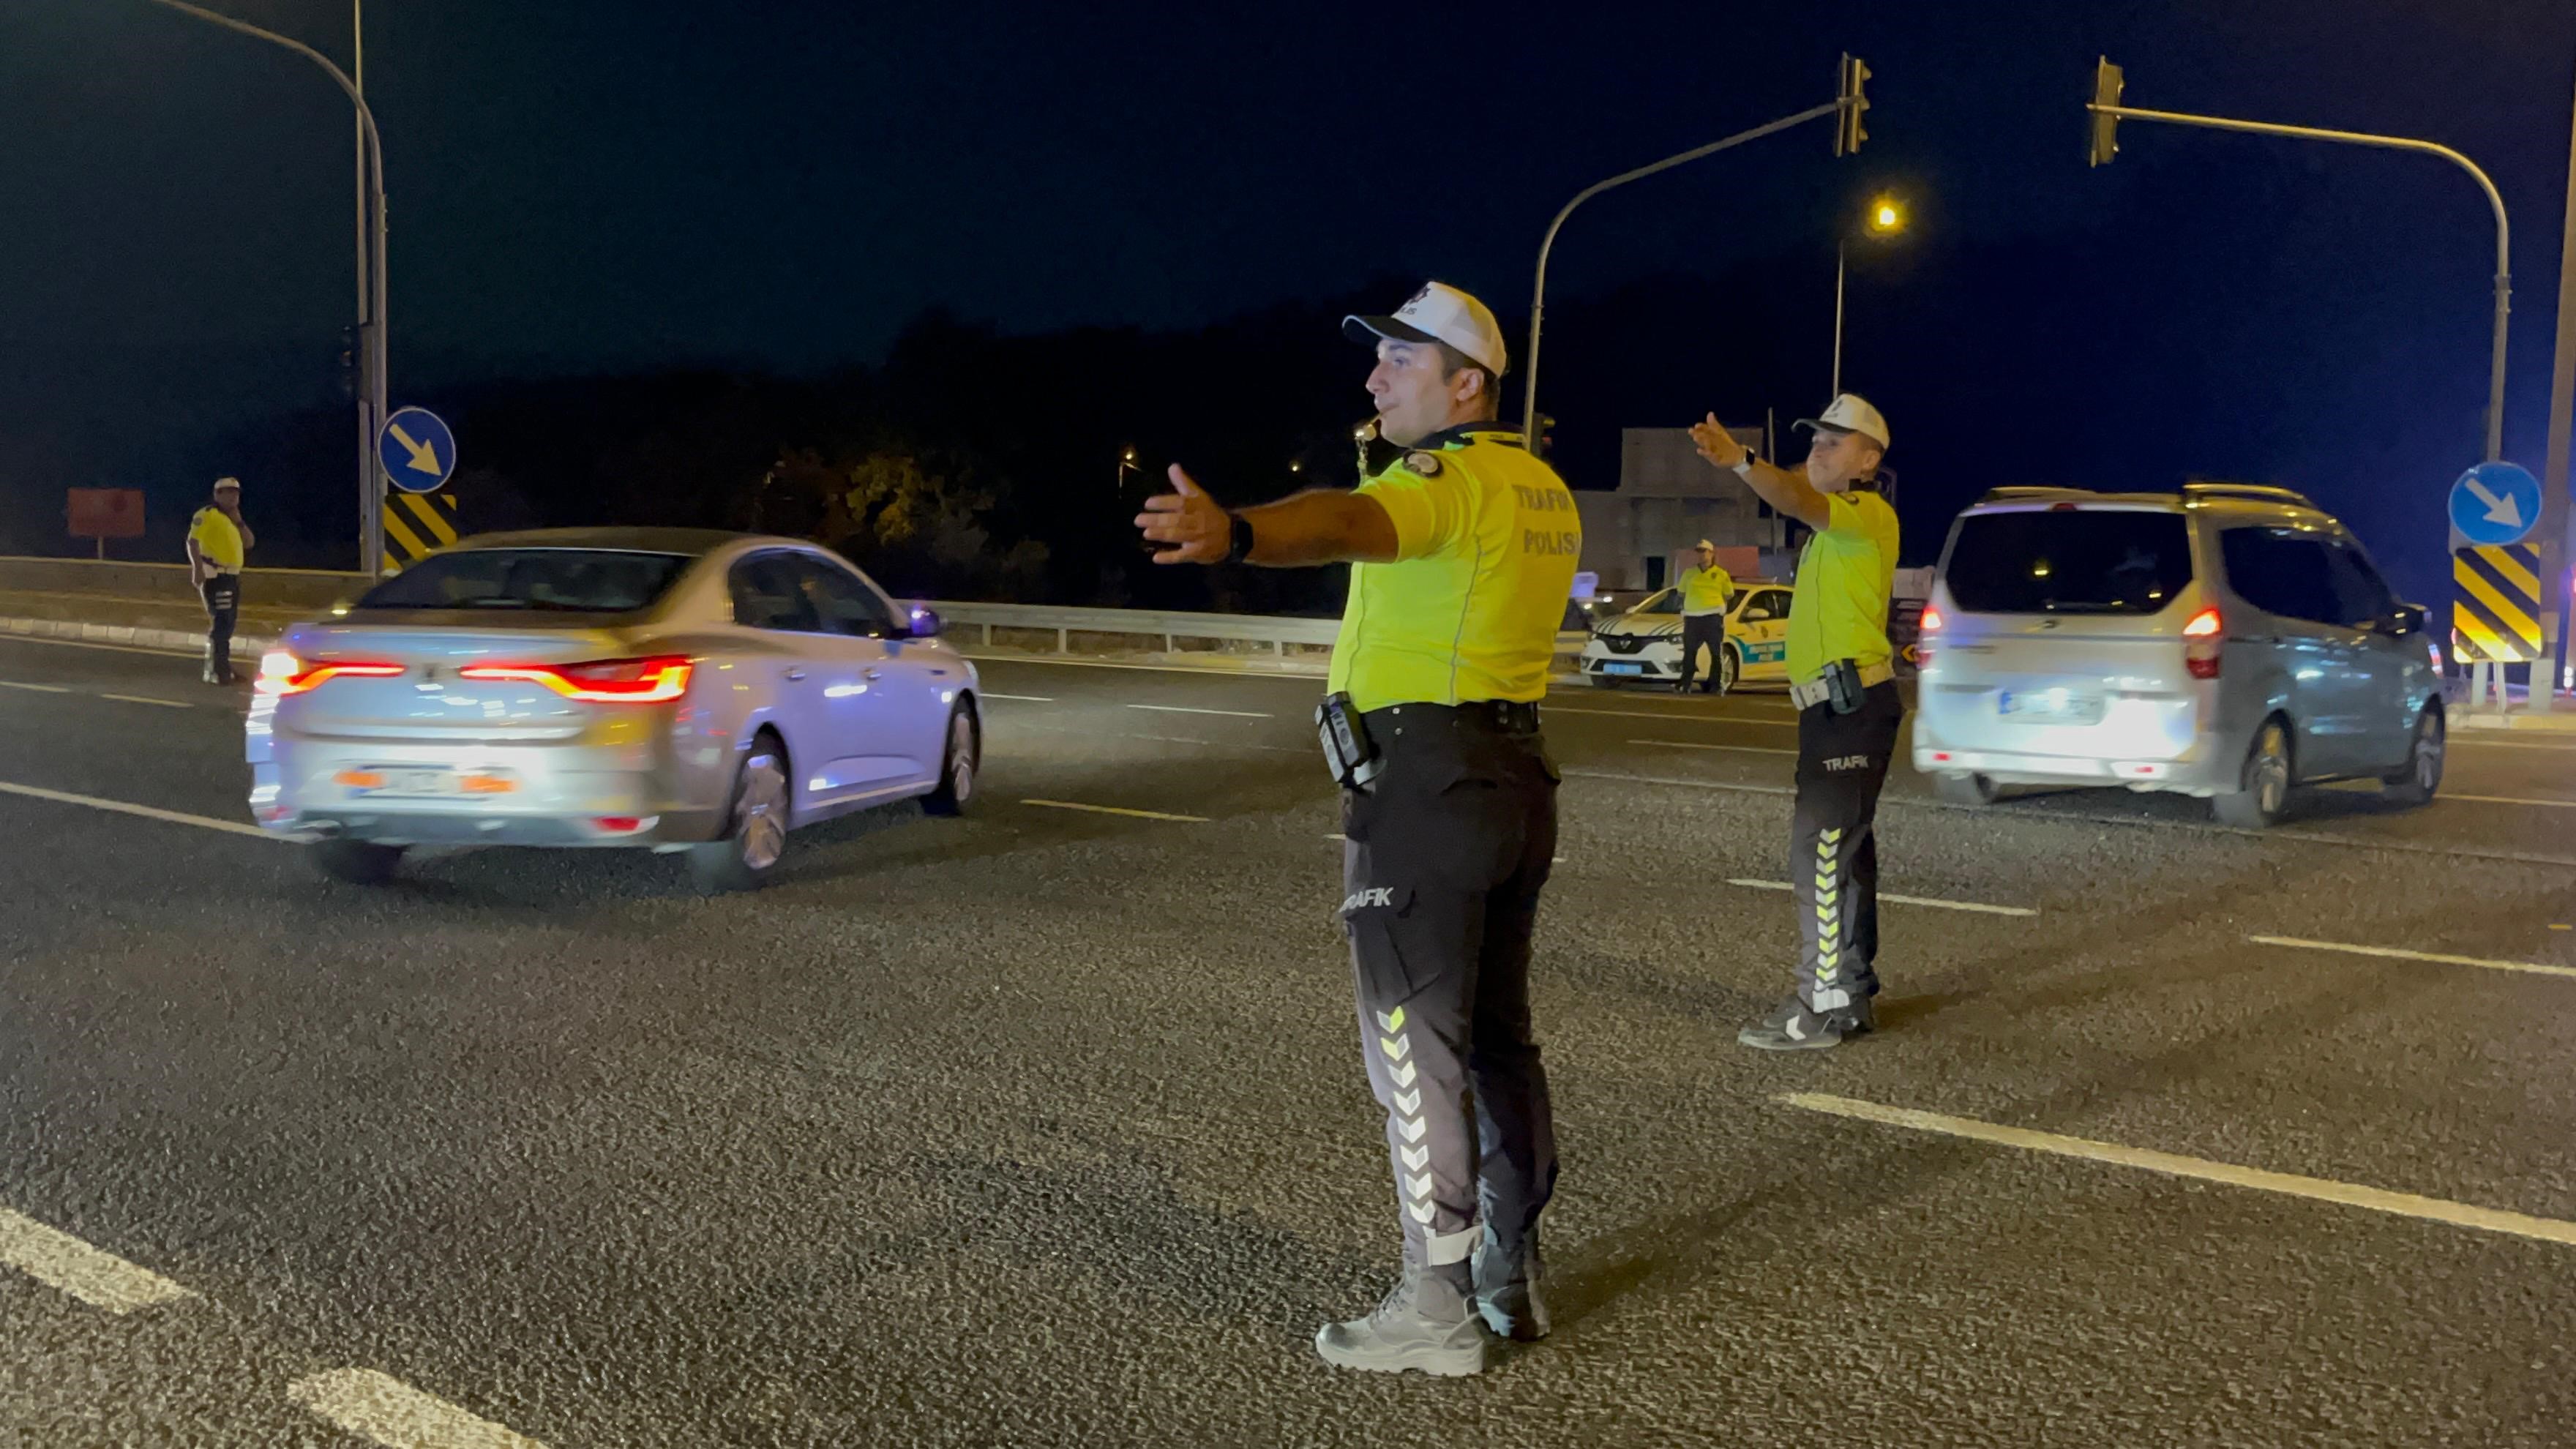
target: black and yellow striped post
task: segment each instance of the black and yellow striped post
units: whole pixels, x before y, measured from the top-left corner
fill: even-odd
[[[2504,545],[2455,549],[2452,625],[2458,659],[2476,663],[2528,663],[2541,657],[2539,548],[2534,544]]]
[[[456,517],[459,502],[453,492],[444,489],[428,494],[391,490],[383,506],[383,570],[389,574],[411,566],[438,549],[454,544],[459,536]]]

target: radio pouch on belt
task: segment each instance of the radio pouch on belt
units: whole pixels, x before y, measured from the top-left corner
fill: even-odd
[[[1827,687],[1827,700],[1836,715],[1848,715],[1860,709],[1866,696],[1858,667],[1852,659],[1831,661],[1824,670],[1823,679]]]
[[[1370,737],[1360,712],[1353,708],[1351,696],[1344,691],[1327,695],[1314,714],[1327,766],[1337,784],[1346,789],[1364,789],[1376,778],[1384,762]]]

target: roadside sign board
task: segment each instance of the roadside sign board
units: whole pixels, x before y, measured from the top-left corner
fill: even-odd
[[[2470,545],[2498,546],[2522,543],[2539,521],[2542,488],[2530,471],[2512,463],[2490,462],[2473,467],[2456,480],[2449,495],[2448,508],[2451,525]]]
[[[2529,662],[2539,657],[2541,645],[2538,547],[2533,545],[2462,548],[2455,551],[2452,623],[2455,654],[2464,662],[2508,663]]]

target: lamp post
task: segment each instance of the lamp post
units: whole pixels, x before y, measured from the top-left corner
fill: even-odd
[[[380,573],[382,562],[379,517],[382,491],[376,476],[375,435],[387,416],[387,327],[386,220],[380,134],[375,120],[354,80],[314,49],[284,36],[180,0],[151,0],[155,4],[293,51],[321,67],[352,100],[364,145],[362,204],[359,236],[361,327],[365,335],[366,400],[361,403],[361,433],[358,568],[372,577]]]
[[[1841,395],[1840,375],[1843,347],[1848,238],[1838,238],[1832,373],[1828,398]],[[1902,232],[1906,219],[1902,204],[1892,196],[1882,195],[1872,201],[1863,224],[1863,235],[1870,237],[1888,237]]]
[[[1137,471],[1135,447],[1129,446],[1124,449],[1117,465],[1114,484],[1114,491],[1123,492],[1125,474],[1129,471]]]

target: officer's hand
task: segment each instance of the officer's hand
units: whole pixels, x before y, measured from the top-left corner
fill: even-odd
[[[1135,521],[1148,544],[1169,545],[1151,556],[1156,564],[1192,563],[1221,564],[1230,550],[1232,526],[1230,515],[1201,489],[1179,464],[1172,464],[1168,473],[1176,492],[1149,498]]]
[[[1707,415],[1705,421],[1691,426],[1689,433],[1700,455],[1714,467],[1731,470],[1748,456],[1748,450],[1735,440],[1717,420],[1712,412]]]

